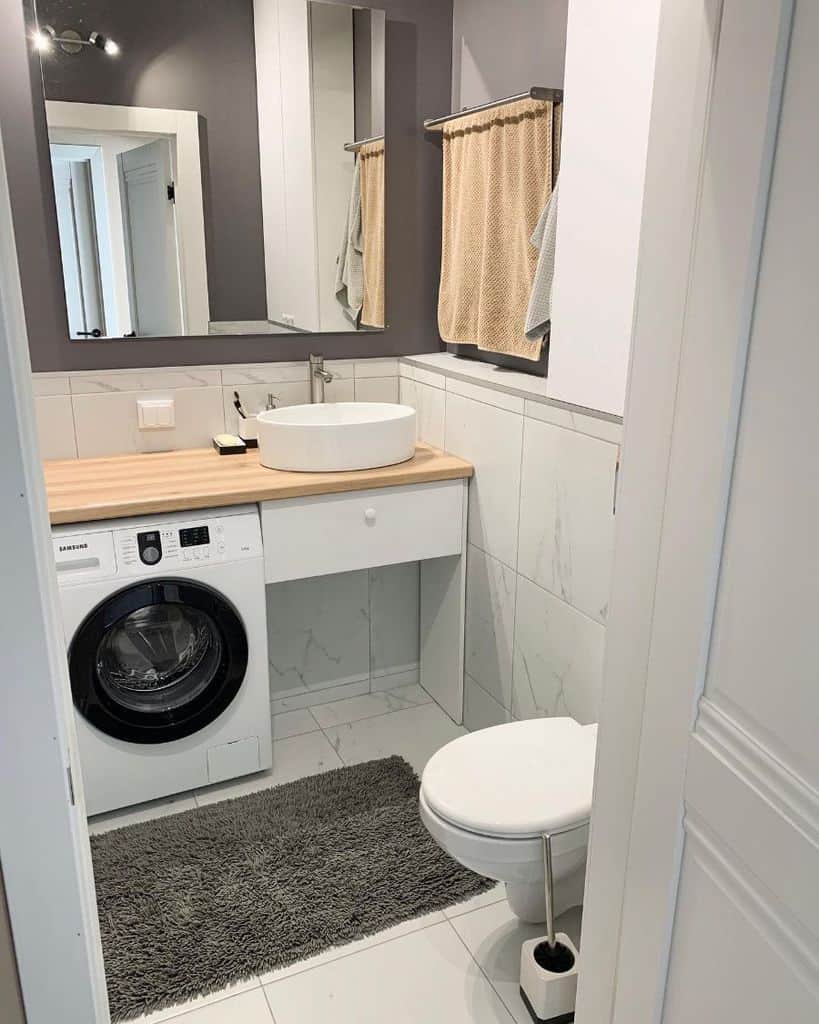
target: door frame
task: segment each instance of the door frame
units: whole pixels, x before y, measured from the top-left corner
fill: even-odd
[[[648,1024],[661,1020],[683,839],[684,788],[689,737],[704,681],[744,377],[794,0],[663,0],[652,111],[615,551],[584,914],[583,961],[594,969],[580,972],[576,1018],[579,1024]]]
[[[183,335],[208,335],[210,319],[198,113],[194,111],[45,100],[48,130],[57,132],[103,132],[124,135],[164,136],[173,139],[176,190],[175,211],[182,297]]]
[[[41,461],[37,435],[28,344],[3,147],[0,136],[0,424],[5,440],[0,457],[2,488],[4,578],[13,582],[13,593],[3,604],[0,626],[0,665],[8,704],[0,722],[0,824],[0,857],[24,1005],[29,1024],[62,1019],[107,1024],[109,1014],[86,818]]]

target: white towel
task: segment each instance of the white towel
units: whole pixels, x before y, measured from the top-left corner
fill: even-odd
[[[363,239],[360,166],[358,158],[356,158],[347,218],[337,263],[335,286],[335,296],[348,318],[357,326],[362,307],[364,296]]]
[[[542,339],[548,331],[552,313],[552,292],[555,257],[558,194],[558,183],[557,181],[530,240],[532,245],[540,251],[532,287],[525,326],[526,337],[532,340]]]

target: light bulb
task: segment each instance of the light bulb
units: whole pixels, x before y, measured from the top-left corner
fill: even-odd
[[[120,52],[120,47],[115,41],[109,38],[105,40],[104,51],[110,56],[117,56]]]
[[[42,53],[50,52],[52,48],[52,39],[47,33],[37,30],[33,36],[33,40],[36,50]]]

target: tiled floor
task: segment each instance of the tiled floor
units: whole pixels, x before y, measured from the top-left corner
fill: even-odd
[[[540,930],[520,924],[510,912],[500,887],[448,910],[411,920],[380,933],[188,1003],[140,1018],[137,1024],[307,1024],[379,1024],[386,1019],[396,1024],[529,1024],[518,993],[520,943]],[[341,766],[395,753],[404,756],[420,773],[429,757],[443,744],[463,733],[417,685],[274,715],[274,768],[269,772],[93,820],[91,828],[96,832],[163,814],[172,813]]]

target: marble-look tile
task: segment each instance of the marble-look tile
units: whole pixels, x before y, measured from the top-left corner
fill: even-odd
[[[312,775],[329,771],[344,766],[321,730],[273,742],[273,767],[269,770],[196,790],[194,795],[198,806],[203,806],[255,792]]]
[[[371,692],[382,692],[396,689],[403,686],[408,686],[420,683],[420,663],[403,671],[396,672],[385,675],[375,675],[371,676],[370,687]]]
[[[424,705],[431,702],[431,698],[418,684],[369,694],[315,707],[311,715],[322,729]]]
[[[423,706],[329,728],[325,732],[334,749],[347,765],[397,754],[405,758],[420,775],[429,758],[444,744],[466,732],[463,728],[454,724],[436,704],[430,703]]]
[[[613,444],[548,423],[526,419],[524,431],[518,564],[519,572],[598,621],[606,622],[614,541],[613,499],[618,448]]]
[[[385,566],[369,570],[369,598],[371,621],[370,648],[370,668],[372,676],[378,678],[417,668],[419,660],[419,563],[413,562]]]
[[[192,367],[190,368],[165,368],[75,372],[70,375],[71,393],[77,395],[124,393],[139,391],[172,390],[183,388],[189,389],[220,386],[222,382],[220,370],[216,368]]]
[[[514,658],[512,711],[516,718],[521,719],[543,716],[572,716],[582,724],[598,721],[605,636],[605,627],[520,575],[518,582]]]
[[[558,426],[616,444],[621,444],[623,430],[622,419],[602,413],[598,415],[589,415],[577,410],[553,405],[538,401],[526,400],[524,412],[527,417]]]
[[[271,667],[271,697],[276,698],[284,691],[303,688],[312,689],[336,686],[369,678],[370,662],[370,634],[368,580],[367,569],[353,572],[269,585],[267,590],[268,656]]]
[[[366,677],[356,682],[328,688],[310,690],[305,687],[295,688],[285,696],[274,699],[271,704],[273,714],[283,714],[294,710],[311,708],[322,704],[357,696],[370,692],[370,682]],[[271,678],[275,675],[271,666]]]
[[[167,797],[94,816],[88,820],[88,832],[93,835],[179,813],[193,809],[196,805],[193,792],[184,792]]]
[[[387,1019],[393,1024],[417,1024],[421,1022],[445,1022],[449,1024],[508,1024],[510,1017],[500,1000],[449,923],[444,922],[374,946],[264,987],[276,1024],[300,1024],[331,1020],[336,1024],[382,1024]]]
[[[277,740],[305,734],[315,731],[320,727],[308,709],[298,709],[280,713],[272,713],[271,719],[273,739]]]
[[[440,912],[433,912],[404,922],[376,933],[343,945],[332,947],[316,955],[312,956],[288,966],[264,973],[260,977],[261,983],[265,985],[312,969],[342,958],[356,954],[366,949],[437,924],[443,923],[446,917]]]
[[[162,451],[211,446],[213,434],[224,432],[225,426],[221,386],[138,392],[116,392],[74,395],[73,403],[78,452],[81,458],[141,452]],[[143,398],[173,398],[175,410],[175,427],[170,429],[139,430],[137,400]]]
[[[452,918],[450,922],[501,998],[517,1024],[531,1024],[531,1018],[520,996],[520,976],[521,946],[523,942],[543,935],[546,927],[542,924],[526,924],[515,916],[505,899],[483,908]]]
[[[70,394],[70,383],[68,375],[61,375],[50,373],[32,373],[32,385],[34,397],[47,396],[66,395]]]
[[[498,703],[496,699],[484,690],[472,677],[467,674],[464,681],[465,685],[464,698],[464,724],[467,730],[472,732],[509,722],[512,717],[509,710]]]
[[[238,392],[244,408],[251,415],[267,409],[268,394],[273,394],[276,407],[283,407],[310,403],[310,384],[305,380],[293,382],[274,382],[238,384],[225,387],[222,390],[226,430],[231,433],[238,432],[239,416],[233,404],[234,400],[234,391]]]
[[[180,1024],[271,1024],[273,1018],[260,1015],[263,1008],[258,996],[264,997],[259,978],[254,976],[217,991],[137,1018],[132,1024],[164,1024],[167,1020]],[[269,1011],[264,1000],[264,1007]]]
[[[361,379],[357,377],[355,381],[355,400],[359,402],[372,402],[397,403],[399,398],[398,375],[390,377],[382,376]]]
[[[40,453],[41,457],[46,460],[59,459],[71,459],[77,457],[73,411],[71,397],[66,395],[36,396],[34,402]]]
[[[397,377],[399,373],[398,358],[383,358],[377,357],[368,359],[356,360],[354,372],[356,378]]]
[[[484,387],[455,378],[446,378],[446,389],[450,393],[479,402],[491,405],[521,415],[524,411],[524,399],[492,388]]]
[[[399,398],[400,403],[414,408],[416,412],[417,436],[419,440],[443,449],[445,442],[445,408],[446,396],[443,390],[420,383],[402,376],[400,379]]]
[[[511,567],[516,566],[520,477],[520,464],[523,430],[523,416],[447,392],[445,450],[473,463],[476,470],[470,486],[468,530],[470,542]]]
[[[472,545],[468,545],[466,596],[465,655],[466,671],[504,708],[511,707],[512,659],[515,607],[516,572]]]
[[[443,914],[450,920],[463,914],[506,900],[505,884],[497,881],[493,888],[454,905],[444,909]]]

